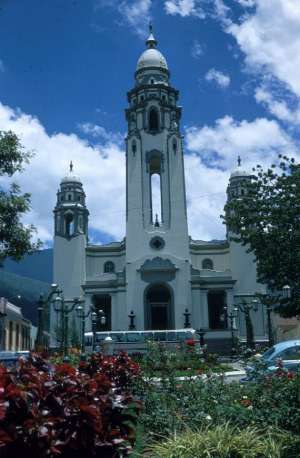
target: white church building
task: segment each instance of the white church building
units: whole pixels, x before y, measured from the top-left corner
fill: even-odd
[[[252,255],[247,253],[244,247],[230,240],[229,234],[225,240],[202,241],[190,239],[188,232],[184,166],[183,139],[180,128],[181,108],[177,105],[180,92],[171,85],[169,69],[165,57],[157,50],[157,42],[151,31],[146,43],[147,48],[138,59],[134,86],[128,93],[126,152],[126,236],[121,242],[113,242],[106,245],[93,245],[88,243],[88,222],[89,214],[82,182],[72,172],[61,181],[55,208],[54,263],[53,281],[61,287],[67,300],[82,296],[85,301],[85,311],[89,310],[91,305],[104,311],[107,320],[103,330],[128,330],[130,322],[129,315],[133,312],[135,330],[184,328],[186,312],[192,328],[206,328],[206,339],[220,344],[230,337],[230,328],[224,306],[230,311],[238,304],[251,301],[257,291],[263,292],[263,286],[257,283],[256,268]],[[242,191],[243,183],[252,177],[239,166],[230,176],[227,192],[228,199]],[[266,323],[264,310],[260,306],[258,311],[251,312],[256,340],[266,340]],[[153,183],[160,184],[160,214],[156,215],[153,210]],[[244,315],[240,313],[237,323],[239,336],[245,336]],[[52,309],[51,326],[54,331],[55,313]],[[91,330],[91,318],[86,320],[86,330]]]

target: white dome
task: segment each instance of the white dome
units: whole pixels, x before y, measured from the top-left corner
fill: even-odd
[[[137,70],[139,70],[143,68],[152,67],[164,68],[164,69],[168,70],[168,66],[165,58],[161,53],[161,52],[154,48],[150,48],[146,50],[145,50],[140,57],[137,64]]]
[[[248,177],[252,175],[248,172],[249,171],[244,170],[240,167],[238,167],[231,173],[230,178],[239,177]]]
[[[81,181],[79,177],[77,176],[71,175],[67,175],[69,176],[65,176],[61,181],[61,183],[74,183],[74,182],[82,184],[81,183]]]

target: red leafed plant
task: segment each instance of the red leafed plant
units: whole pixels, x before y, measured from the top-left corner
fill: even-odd
[[[129,388],[130,381],[139,374],[139,367],[125,354],[115,357],[93,355],[89,362],[81,363],[79,370],[66,363],[53,367],[35,353],[27,362],[22,361],[15,367],[9,370],[0,366],[0,457],[11,458],[21,457],[40,458],[52,457],[71,458],[113,458],[129,456],[135,440],[135,426],[141,403],[131,395]]]

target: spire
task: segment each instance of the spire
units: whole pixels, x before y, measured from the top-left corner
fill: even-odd
[[[237,159],[238,167],[242,166],[241,165],[241,158],[239,154]]]
[[[71,159],[69,167],[70,174],[71,173],[73,172],[73,164]]]
[[[151,23],[149,23],[149,36],[147,40],[146,39],[146,44],[148,48],[156,48],[157,44],[157,42],[153,34],[153,27]]]
[[[154,226],[156,227],[160,227],[160,225],[158,219],[158,214],[156,214],[155,222]]]

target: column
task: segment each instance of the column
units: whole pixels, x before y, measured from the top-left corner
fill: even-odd
[[[204,328],[209,328],[209,322],[208,305],[208,301],[207,297],[208,293],[208,289],[201,289],[200,292],[200,307],[201,327]]]

